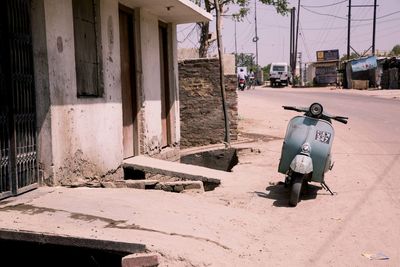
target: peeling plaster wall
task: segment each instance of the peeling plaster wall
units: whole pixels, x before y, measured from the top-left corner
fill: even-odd
[[[161,140],[161,90],[160,92],[161,85],[160,70],[159,39],[158,18],[155,16],[143,10],[142,9],[140,18],[141,32],[141,45],[143,77],[144,114],[144,135],[145,133],[144,143],[145,153],[151,153],[152,150],[156,150],[160,148]]]
[[[92,98],[77,98],[74,44],[72,0],[45,0],[44,4],[46,21],[48,63],[51,110],[51,129],[53,164],[56,172],[66,159],[72,157],[76,151],[81,150],[87,159],[98,166],[104,172],[108,170],[117,168],[121,163],[123,157],[122,136],[122,116],[120,74],[118,13],[118,2],[114,0],[101,0],[101,34],[103,65],[104,97]]]
[[[104,92],[103,97],[89,98],[77,98],[72,0],[34,0],[43,1],[45,37],[44,45],[47,56],[48,76],[43,75],[48,81],[47,96],[49,100],[48,111],[44,110],[41,116],[48,120],[48,134],[41,134],[41,138],[49,137],[47,148],[51,154],[47,160],[47,165],[51,165],[49,173],[54,173],[54,183],[58,182],[57,176],[67,160],[73,158],[78,151],[89,162],[97,166],[100,173],[115,169],[120,165],[123,159],[123,133],[120,69],[119,17],[119,0],[100,0],[100,13],[101,45]],[[141,149],[141,154],[160,155],[164,152],[160,147],[162,134],[161,119],[161,92],[159,38],[159,18],[147,11],[141,9],[137,9],[140,28],[138,34],[140,45],[140,58],[142,63],[139,67],[140,83],[138,104],[140,108],[139,116],[140,124],[139,140]],[[176,53],[177,55],[176,24],[168,24],[170,43],[168,48],[171,52],[170,73],[170,91],[173,152],[166,151],[173,156],[178,153],[180,134],[177,64]]]
[[[144,101],[143,105],[144,115],[144,152],[151,155],[160,151],[161,147],[162,130],[161,123],[161,85],[160,68],[159,39],[159,18],[142,9],[141,11],[140,23],[141,27],[141,46],[143,77],[143,93]],[[178,96],[177,73],[176,46],[176,25],[170,25],[169,32],[172,39],[169,48],[171,55],[170,71],[176,71],[170,73],[170,93],[171,109],[170,113],[172,125],[172,144],[178,144],[179,140],[179,108],[177,94]]]

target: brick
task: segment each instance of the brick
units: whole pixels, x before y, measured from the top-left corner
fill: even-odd
[[[154,253],[135,253],[137,254],[133,254],[123,257],[122,259],[121,266],[124,267],[155,267],[159,265],[158,254]]]
[[[112,182],[101,182],[101,186],[105,188],[116,188],[115,184]]]

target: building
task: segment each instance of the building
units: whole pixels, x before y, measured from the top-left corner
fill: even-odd
[[[0,144],[1,154],[0,185],[0,198],[18,194],[36,187],[43,181],[49,184],[58,184],[63,171],[73,168],[77,160],[89,162],[100,175],[118,169],[124,158],[144,154],[159,157],[166,153],[172,158],[179,155],[180,134],[176,28],[176,24],[211,20],[212,16],[188,0],[6,0],[1,2],[0,37]]]

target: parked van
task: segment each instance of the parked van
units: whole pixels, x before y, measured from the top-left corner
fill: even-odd
[[[291,73],[290,66],[286,63],[272,63],[270,69],[270,83],[271,87],[291,84]]]

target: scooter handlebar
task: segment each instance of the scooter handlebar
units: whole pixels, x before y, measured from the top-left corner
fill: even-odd
[[[286,110],[291,110],[299,112],[307,112],[308,110],[308,108],[301,107],[287,106],[281,106]]]
[[[331,118],[339,122],[346,124],[349,122],[347,120],[349,119],[346,117],[333,117]]]

